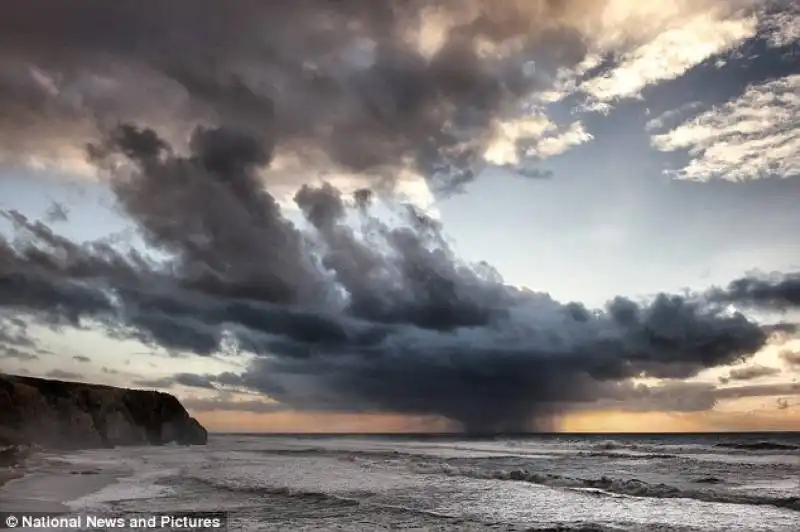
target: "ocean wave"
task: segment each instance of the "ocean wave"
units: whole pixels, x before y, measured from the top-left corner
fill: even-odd
[[[198,477],[175,477],[176,484],[184,485],[189,481],[212,488],[229,492],[254,495],[292,498],[314,503],[326,503],[330,505],[354,506],[359,504],[360,496],[372,495],[367,492],[362,493],[334,494],[318,491],[293,489],[286,487],[247,484],[243,482],[232,482],[223,480]]]
[[[662,453],[637,453],[625,452],[603,451],[593,451],[589,452],[581,452],[577,453],[578,456],[610,458],[615,459],[645,459],[649,460],[656,459],[676,459],[680,457],[674,454]]]
[[[609,440],[605,440],[595,443],[590,446],[592,449],[605,450],[632,449],[638,448],[638,446],[634,444],[630,443],[626,443],[616,440],[611,439]]]
[[[741,450],[764,451],[791,451],[800,450],[800,445],[781,442],[769,441],[759,441],[757,442],[723,442],[715,444],[715,447]]]
[[[175,478],[176,482],[185,485],[192,482],[218,490],[264,497],[285,498],[310,504],[318,509],[323,508],[335,509],[350,508],[366,505],[391,511],[415,514],[432,518],[448,520],[457,520],[462,524],[470,521],[463,517],[417,507],[401,505],[373,499],[378,494],[367,491],[351,491],[343,493],[335,493],[307,490],[300,490],[287,487],[239,484],[213,479],[194,477],[188,478],[184,476]],[[616,529],[598,528],[557,528],[561,531],[609,532]],[[550,528],[542,530],[556,530]]]
[[[411,459],[418,458],[420,455],[412,453],[406,453],[394,450],[362,450],[340,449],[300,448],[296,449],[268,449],[257,451],[262,454],[279,456],[312,457],[320,457],[324,456],[342,459],[348,461],[353,461],[359,458],[372,458],[390,460],[401,458],[407,458]]]
[[[621,529],[593,523],[584,523],[580,524],[569,524],[528,528],[526,528],[525,532],[619,532]]]
[[[653,484],[635,478],[627,479],[614,478],[604,475],[598,478],[591,479],[531,471],[523,468],[509,469],[484,469],[472,467],[461,467],[445,464],[429,465],[415,468],[418,473],[429,474],[440,474],[478,479],[516,481],[527,482],[551,487],[589,491],[596,494],[621,495],[625,496],[655,498],[687,498],[707,502],[759,505],[766,505],[800,511],[800,497],[782,497],[737,493],[707,489],[681,488],[665,484]]]
[[[613,440],[605,440],[589,445],[589,451],[578,451],[576,454],[580,456],[619,458],[629,458],[633,457],[642,458],[665,459],[678,457],[673,453],[664,451],[662,446],[654,445],[644,445],[640,443],[624,442]]]

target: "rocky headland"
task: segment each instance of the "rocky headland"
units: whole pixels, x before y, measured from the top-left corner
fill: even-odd
[[[191,417],[175,396],[162,392],[119,388],[115,387],[0,374],[0,449],[22,446],[35,446],[50,449],[77,449],[137,445],[159,445],[173,442],[182,445],[204,445],[207,441],[207,431],[200,423]]]

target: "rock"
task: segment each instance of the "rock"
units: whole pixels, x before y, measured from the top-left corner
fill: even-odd
[[[207,432],[198,421],[192,418],[176,398],[167,393],[8,375],[0,375],[0,442],[11,444],[35,444],[51,448],[86,448],[131,445],[158,445],[173,442],[184,445],[202,445],[207,443]]]

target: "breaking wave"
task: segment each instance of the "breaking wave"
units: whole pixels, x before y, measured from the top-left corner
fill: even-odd
[[[463,518],[435,511],[372,500],[370,497],[377,494],[367,491],[354,491],[340,494],[336,494],[319,491],[299,490],[283,487],[244,484],[205,478],[193,477],[189,480],[185,477],[175,478],[175,482],[185,485],[192,482],[218,490],[268,497],[284,498],[311,504],[317,508],[322,507],[333,509],[352,508],[366,504],[386,510],[416,514],[429,517],[448,520],[457,519],[462,523],[466,522]],[[616,530],[589,523],[574,526],[570,525],[555,528],[531,529],[544,531],[557,530],[561,532],[610,532]]]
[[[527,482],[557,488],[584,490],[606,495],[657,498],[687,498],[707,502],[764,505],[800,511],[800,497],[773,497],[765,495],[744,494],[706,489],[679,488],[671,485],[649,483],[635,478],[629,479],[622,479],[605,476],[593,479],[574,477],[531,471],[523,468],[509,469],[483,469],[471,467],[460,467],[446,464],[420,466],[414,469],[419,473],[436,474],[488,480],[502,480]]]
[[[637,448],[638,446],[634,444],[626,443],[621,442],[617,440],[605,440],[592,444],[591,449],[604,450],[633,449]]]
[[[592,457],[599,457],[615,459],[644,459],[648,460],[667,459],[676,459],[680,457],[678,455],[665,453],[635,453],[625,452],[603,451],[593,451],[591,452],[583,452],[575,453],[579,456]]]
[[[672,453],[664,452],[662,446],[645,445],[627,442],[621,442],[617,440],[604,440],[590,445],[588,451],[579,451],[575,454],[581,456],[619,458],[629,458],[633,457],[649,459],[661,459],[676,458],[677,456]]]
[[[313,491],[297,490],[285,487],[247,484],[243,482],[230,482],[218,479],[195,477],[188,478],[184,476],[175,478],[174,483],[182,485],[189,483],[194,483],[216,489],[235,493],[300,499],[311,503],[332,505],[355,506],[359,504],[359,493],[354,493],[346,495],[336,495],[319,491]],[[360,495],[369,495],[368,492]]]

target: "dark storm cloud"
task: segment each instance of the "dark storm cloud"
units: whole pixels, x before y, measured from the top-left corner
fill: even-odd
[[[683,382],[677,381],[651,386],[642,384],[636,385],[626,382],[606,385],[597,402],[589,404],[577,405],[577,408],[596,410],[603,409],[611,409],[632,412],[700,412],[712,409],[719,401],[761,397],[773,397],[783,395],[800,395],[800,384],[792,382],[761,385],[734,386],[720,388],[711,383],[697,382]]]
[[[718,389],[715,394],[718,399],[738,399],[752,397],[764,397],[784,395],[795,395],[800,394],[800,383],[794,382],[786,383],[742,386]]]
[[[512,0],[359,0],[282,2],[201,0],[172,0],[168,2],[82,0],[60,3],[47,0],[3,1],[0,8],[0,131],[7,151],[45,151],[76,138],[87,140],[111,122],[137,119],[177,133],[198,122],[229,125],[258,132],[260,139],[312,157],[316,148],[330,160],[352,170],[384,174],[387,169],[411,165],[447,190],[469,181],[482,164],[482,151],[495,120],[519,113],[518,101],[560,67],[576,64],[585,54],[585,46],[570,22],[598,10],[596,3],[580,0],[519,2]],[[453,24],[431,57],[423,53],[415,36],[429,20]],[[476,41],[506,44],[516,39],[513,53],[486,56],[477,52]],[[526,74],[525,61],[536,59],[536,76]]]
[[[607,395],[609,386],[635,376],[683,380],[706,368],[740,362],[768,342],[769,332],[740,314],[731,313],[701,296],[660,295],[645,303],[618,297],[601,309],[588,309],[579,303],[559,303],[546,294],[508,286],[489,265],[465,263],[452,252],[440,224],[412,206],[393,206],[399,222],[391,225],[373,216],[368,192],[347,199],[331,186],[301,189],[295,199],[312,230],[304,233],[283,217],[275,200],[258,182],[256,173],[271,160],[264,143],[253,142],[252,134],[236,128],[197,129],[188,155],[182,155],[153,131],[123,124],[90,150],[94,161],[105,169],[122,208],[138,222],[148,242],[170,258],[159,265],[106,244],[77,245],[14,212],[8,214],[17,229],[17,240],[0,244],[0,303],[56,324],[94,322],[121,337],[133,337],[172,349],[211,355],[230,343],[255,355],[242,375],[227,374],[215,382],[208,376],[181,377],[181,384],[205,388],[228,386],[260,392],[292,408],[301,410],[374,411],[440,415],[458,421],[468,430],[495,430],[545,427],[549,419],[578,402],[590,402]],[[358,223],[344,223],[344,213],[352,210]]]
[[[641,384],[635,385],[628,382],[608,382],[595,386],[595,400],[591,402],[572,403],[564,407],[570,410],[596,410],[609,409],[630,412],[701,412],[710,410],[721,400],[726,400],[759,397],[773,397],[781,395],[800,395],[800,383],[784,383],[718,388],[712,383],[675,381],[651,386]],[[199,399],[191,398],[185,401],[186,407],[200,411],[226,411],[271,412],[293,410],[292,405],[258,400],[233,400],[229,392],[222,392],[210,398]],[[168,383],[173,383],[174,379],[168,378],[158,381],[151,381],[153,387],[169,387]],[[219,382],[218,376],[210,375],[196,375],[196,377],[212,382]],[[788,406],[788,400],[780,397],[777,402]],[[230,379],[230,375],[221,379]],[[326,409],[318,407],[317,411]]]
[[[754,275],[738,279],[732,282],[723,290],[712,291],[712,297],[719,301],[773,310],[790,310],[800,307],[800,273],[795,272],[787,274],[780,273],[758,276]]]
[[[706,411],[714,407],[717,402],[717,388],[712,384],[697,382],[681,382],[677,381],[656,386],[638,385],[633,385],[629,383],[620,383],[608,388],[607,393],[595,403],[584,405],[583,408],[597,409],[609,409],[633,412],[655,412],[659,411],[678,412],[693,412]]]
[[[8,315],[4,312],[0,312],[0,345],[8,345],[14,347],[20,347],[31,348],[35,347],[35,343],[29,334],[27,323],[21,319]]]
[[[27,322],[0,309],[0,371],[3,371],[5,364],[1,359],[24,361],[30,361],[39,359],[41,355],[49,353],[45,350],[40,348],[31,336]]]
[[[732,369],[726,377],[722,377],[720,380],[725,383],[732,381],[746,381],[779,374],[781,372],[780,368],[770,367],[756,364],[754,365],[741,368]]]

